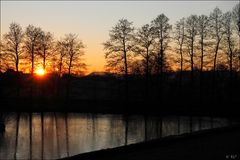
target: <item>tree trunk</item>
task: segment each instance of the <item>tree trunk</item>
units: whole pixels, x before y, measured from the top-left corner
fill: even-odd
[[[161,54],[160,59],[160,72],[162,76],[163,73],[163,66],[164,68],[163,63],[163,50],[161,48],[160,56]]]
[[[59,68],[59,76],[61,76],[62,71],[62,67],[63,55],[63,51],[64,53],[63,49],[62,49],[60,57]]]
[[[72,64],[73,58],[73,53],[74,52],[70,51],[70,57],[69,61],[68,74],[70,78]]]
[[[216,79],[216,71],[217,59],[219,46],[220,40],[218,39],[217,45],[216,45],[214,58],[213,73],[212,88],[213,92],[213,96],[215,99],[215,89],[217,84]]]
[[[191,81],[193,85],[193,78],[194,78],[193,74],[194,70],[194,62],[193,58],[194,54],[194,40],[192,36],[191,43]]]
[[[19,61],[19,57],[17,47],[16,48],[16,63],[15,63],[17,75],[17,96],[21,95],[20,94],[20,78],[19,80],[20,76],[19,73],[18,75],[19,71],[19,67],[18,69]]]
[[[230,80],[232,81],[233,67],[232,68],[233,64],[233,54],[230,42],[230,38],[228,41],[229,41],[228,44],[229,49],[230,53],[229,57],[230,61],[229,63],[230,73]]]
[[[19,70],[18,66],[19,62],[18,46],[18,44],[16,44],[15,49],[15,54],[16,58],[15,65],[17,74]]]
[[[180,91],[182,88],[182,84],[183,70],[183,57],[182,44],[180,47],[180,83],[179,81]]]
[[[73,57],[71,55],[69,62],[68,73],[67,82],[67,86],[66,84],[67,90],[66,95],[67,103],[69,100],[70,90],[71,76],[70,78],[71,74],[72,60]]]
[[[62,68],[62,58],[59,65],[59,76],[61,76]]]
[[[200,76],[201,79],[199,80],[202,80],[203,64],[204,52],[204,46],[203,42],[204,44],[203,40],[203,36],[201,39],[201,64],[200,68],[201,78]]]
[[[161,39],[160,44],[160,69],[159,80],[160,78],[159,83],[159,96],[160,100],[162,97],[162,93],[163,87],[162,89],[163,85],[163,54],[164,56],[163,51],[163,43]]]
[[[203,88],[202,83],[203,85],[203,67],[204,53],[204,43],[203,34],[201,37],[201,59],[200,74],[200,97],[202,102],[202,92]]]
[[[69,64],[68,71],[68,76],[72,75],[71,74],[71,66]]]
[[[45,72],[46,60],[46,50],[44,48],[43,61],[43,69]]]
[[[15,63],[16,67],[16,71],[18,74],[19,70],[18,66],[19,62],[19,58],[20,57],[16,56],[16,65]]]
[[[219,46],[220,41],[218,39],[217,45],[215,49],[214,62],[214,64],[213,69],[215,75],[216,70],[217,58]]]
[[[32,69],[31,72],[32,76],[34,73],[34,45],[32,45],[31,56]]]
[[[146,100],[148,100],[149,96],[149,55],[148,51],[149,52],[147,47],[147,51],[146,64]]]
[[[125,100],[128,101],[128,72],[127,59],[127,55],[125,47],[125,42],[124,44],[124,59],[125,73]]]
[[[193,77],[194,71],[194,64],[193,55],[191,55],[191,81],[193,85],[193,79],[194,75]]]
[[[230,63],[229,61],[230,75],[229,89],[229,93],[230,99],[229,99],[231,102],[233,91],[233,51],[232,50],[230,37],[228,37],[228,44],[230,55],[229,54]]]

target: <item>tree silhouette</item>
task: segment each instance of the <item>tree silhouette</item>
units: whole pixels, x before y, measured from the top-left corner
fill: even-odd
[[[151,27],[148,23],[140,28],[136,34],[135,39],[135,45],[133,48],[133,50],[136,54],[141,56],[142,59],[143,57],[143,64],[145,73],[146,85],[146,93],[148,99],[149,78],[150,69],[149,65],[150,61],[150,57],[152,56],[153,52],[153,44],[154,40],[153,31],[153,27]]]
[[[210,13],[210,19],[211,35],[212,39],[215,41],[213,46],[214,52],[214,57],[213,66],[214,76],[215,78],[215,74],[216,68],[218,55],[220,44],[221,41],[223,36],[223,15],[221,10],[217,7]]]
[[[15,69],[17,73],[19,70],[19,62],[20,56],[22,53],[20,49],[21,49],[22,41],[23,43],[23,38],[24,34],[22,28],[19,24],[14,22],[15,23],[11,23],[9,29],[11,30],[8,33],[4,34],[5,48],[5,53],[10,56],[10,61],[13,61],[15,65]]]
[[[184,50],[183,46],[184,48],[185,38],[185,19],[184,18],[180,19],[180,20],[176,22],[174,35],[174,39],[175,39],[178,46],[177,53],[179,53],[180,57],[180,86],[182,85],[183,69],[183,63],[184,59],[183,54],[184,54]]]
[[[237,32],[240,39],[240,3],[238,3],[233,9],[232,13],[233,19],[236,29]]]
[[[226,12],[225,14],[224,12],[223,18],[224,38],[226,42],[227,47],[226,51],[228,58],[230,74],[230,79],[232,82],[233,66],[233,57],[235,56],[234,53],[234,48],[235,44],[233,43],[235,43],[233,37],[233,25],[232,16],[231,12]]]
[[[82,41],[77,39],[77,35],[75,34],[67,34],[65,37],[64,42],[65,40],[66,57],[66,63],[68,67],[68,73],[69,77],[71,75],[71,71],[74,66],[76,66],[80,68],[84,66],[85,66],[85,64],[81,62],[81,56],[85,55],[84,54],[83,50],[84,46],[82,42]]]
[[[170,41],[170,32],[172,28],[172,27],[169,23],[169,18],[164,15],[165,14],[160,14],[152,21],[152,25],[154,29],[154,33],[157,43],[159,46],[159,50],[157,53],[157,74],[163,73],[163,70],[165,66],[165,61],[164,63],[165,57],[165,50],[167,49],[169,41]]]
[[[124,103],[128,103],[140,97],[148,101],[148,96],[163,104],[164,102],[155,97],[161,97],[167,101],[172,92],[179,99],[181,99],[181,93],[187,94],[192,96],[190,101],[194,101],[198,97],[193,94],[200,87],[200,94],[207,97],[216,93],[216,98],[226,96],[222,89],[226,90],[230,90],[226,82],[234,77],[239,78],[240,54],[240,33],[239,2],[230,12],[224,13],[217,7],[208,15],[192,15],[178,20],[174,27],[174,34],[172,34],[172,27],[167,16],[161,13],[149,24],[144,25],[135,32],[133,24],[126,19],[120,19],[115,26],[113,26],[109,33],[109,39],[103,44],[107,63],[107,68],[111,71],[116,71],[124,76],[123,80],[115,77],[119,83],[113,88],[106,89],[107,94],[115,92],[116,88],[121,88],[123,82],[123,89],[118,89],[117,95],[123,95],[125,99]],[[9,95],[13,87],[15,96],[17,83],[26,88],[26,93],[23,89],[23,96],[31,90],[35,91],[37,97],[41,91],[41,86],[50,85],[58,80],[59,84],[50,86],[54,87],[58,86],[59,91],[62,91],[62,84],[67,84],[68,90],[71,86],[69,83],[72,76],[79,74],[87,66],[83,62],[83,52],[84,46],[81,40],[79,40],[76,34],[67,34],[63,39],[55,39],[51,33],[33,25],[28,25],[24,33],[18,23],[12,23],[8,32],[1,37],[0,64],[0,70],[7,73],[0,73],[0,75],[9,79]],[[43,81],[31,76],[27,81],[24,74],[30,72],[33,74],[35,69],[40,66],[51,73],[58,71],[60,76],[55,78],[53,74],[46,76],[49,81]],[[23,74],[18,74],[22,79],[18,79],[14,70],[23,72]],[[212,76],[212,84],[210,85],[208,77]],[[141,92],[145,91],[143,96],[136,92]],[[173,86],[178,85],[179,80],[181,88]],[[69,79],[64,76],[62,74],[68,75]],[[180,76],[178,72],[177,69],[180,69]],[[145,85],[140,85],[145,81]],[[209,89],[209,85],[214,89]],[[197,83],[193,83],[195,79]],[[31,100],[35,101],[35,97]]]
[[[0,42],[0,74],[3,70],[4,56],[4,50],[3,52],[4,44],[2,43],[2,39]],[[0,36],[0,38],[1,38],[1,37]]]
[[[185,28],[186,28],[185,34],[186,38],[186,44],[188,49],[189,57],[190,55],[191,72],[191,81],[193,82],[194,65],[194,60],[196,43],[197,27],[198,18],[197,15],[193,15],[189,16],[186,20],[186,24]]]
[[[232,13],[233,17],[233,21],[234,21],[235,28],[238,34],[238,64],[239,62],[238,67],[238,72],[240,69],[240,3],[238,3],[233,9]]]
[[[53,35],[49,32],[42,32],[40,36],[40,54],[39,52],[40,58],[41,56],[43,60],[42,64],[43,62],[43,70],[45,70],[46,66],[46,62],[48,57],[51,56],[52,52],[53,53],[51,49],[52,49],[53,41]]]
[[[58,53],[59,56],[58,69],[59,76],[63,75],[62,74],[63,63],[64,59],[63,59],[66,55],[66,50],[65,52],[66,48],[66,44],[65,44],[64,40],[61,40],[57,42],[56,49]]]
[[[39,46],[40,40],[42,33],[42,29],[38,27],[32,26],[34,25],[29,25],[26,29],[26,34],[25,32],[26,38],[25,43],[26,53],[30,56],[31,66],[31,74],[35,73],[34,72],[34,68],[35,56],[37,54],[39,54]]]
[[[201,53],[200,60],[201,58],[200,63],[200,89],[202,89],[203,69],[205,53],[206,40],[208,36],[209,30],[208,25],[209,27],[209,19],[206,15],[202,15],[198,17],[198,24],[197,29],[200,37],[200,41],[199,44],[200,42]]]
[[[170,46],[168,46],[170,39],[170,32],[172,28],[172,27],[169,23],[169,18],[164,15],[165,14],[160,14],[151,22],[151,26],[152,25],[154,29],[155,45],[155,61],[156,61],[155,65],[157,77],[157,91],[159,95],[160,99],[162,97],[163,85],[163,70],[167,68],[166,57],[166,49]]]
[[[133,34],[134,29],[132,26],[132,22],[130,22],[126,19],[120,19],[117,24],[113,27],[109,34],[110,38],[107,42],[103,43],[105,51],[106,50],[108,51],[105,53],[105,57],[107,60],[107,65],[113,67],[113,68],[118,67],[123,65],[124,66],[125,86],[125,96],[127,100],[128,98],[128,54],[131,54],[128,52],[131,52],[133,45],[132,46]]]

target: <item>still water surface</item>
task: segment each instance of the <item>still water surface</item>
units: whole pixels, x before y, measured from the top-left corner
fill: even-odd
[[[17,113],[10,113],[5,120],[6,130],[4,133],[0,133],[0,159],[31,159],[53,159],[76,155],[76,154],[125,145],[127,139],[127,144],[137,143],[143,141],[171,135],[183,134],[188,132],[226,126],[230,123],[227,119],[221,118],[197,117],[175,116],[168,116],[156,117],[152,116],[146,117],[139,115],[132,115],[127,117],[123,115],[100,114],[62,113],[43,113],[41,117],[41,113],[21,113],[18,122]],[[17,125],[19,129],[17,133]]]

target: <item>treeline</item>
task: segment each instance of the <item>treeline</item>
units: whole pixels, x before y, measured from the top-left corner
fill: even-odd
[[[42,69],[47,72],[52,73],[56,73],[60,75],[65,74],[83,74],[86,69],[86,65],[81,57],[84,55],[84,43],[80,40],[76,34],[67,34],[59,40],[55,39],[52,33],[45,31],[38,27],[32,25],[28,25],[24,31],[19,23],[12,22],[9,28],[9,32],[4,34],[0,43],[1,47],[0,54],[0,71],[3,72],[9,69],[13,69],[17,72],[25,72],[33,74],[35,73],[36,69]]]
[[[230,11],[224,13],[217,7],[208,15],[191,15],[178,20],[173,26],[169,22],[169,18],[163,14],[158,15],[150,24],[146,24],[139,28],[135,29],[132,22],[130,22],[126,19],[121,19],[109,32],[110,39],[103,44],[106,51],[105,56],[107,63],[106,68],[110,71],[119,73],[130,74],[144,74],[148,77],[149,74],[161,75],[161,73],[168,71],[178,71],[182,74],[183,71],[191,71],[191,76],[193,79],[193,72],[197,70],[201,72],[206,71],[229,70],[230,72],[239,71],[240,63],[240,51],[239,47],[240,43],[240,6],[239,3]]]
[[[239,3],[230,11],[224,13],[217,7],[208,15],[191,15],[178,20],[173,26],[169,22],[169,18],[163,14],[158,15],[150,24],[146,24],[136,30],[133,26],[133,23],[125,19],[121,19],[112,29],[109,34],[110,39],[103,44],[106,51],[105,56],[107,62],[106,67],[107,71],[129,74],[160,74],[166,71],[179,71],[190,70],[193,76],[194,69],[202,72],[206,70],[215,72],[219,70],[239,71],[240,61],[239,45],[240,45],[240,9]],[[9,32],[3,35],[1,42],[0,61],[0,70],[4,71],[10,68],[18,72],[19,70],[32,73],[38,68],[42,68],[49,72],[66,73],[71,74],[71,72],[78,74],[82,73],[86,69],[86,65],[82,59],[84,46],[81,40],[79,40],[76,34],[68,34],[63,38],[56,40],[51,32],[44,31],[39,27],[28,25],[24,31],[18,23],[10,23]]]
[[[180,19],[173,26],[169,22],[169,18],[162,14],[153,19],[150,24],[146,24],[137,29],[133,27],[133,23],[125,19],[120,19],[116,25],[110,30],[109,39],[103,45],[105,50],[106,66],[106,70],[117,73],[122,76],[107,76],[95,77],[87,76],[81,79],[77,78],[70,78],[66,79],[62,78],[50,81],[48,88],[46,83],[46,90],[52,87],[51,91],[54,91],[53,96],[69,99],[73,97],[91,99],[106,99],[117,100],[126,98],[126,101],[134,100],[158,101],[163,104],[163,98],[166,104],[174,99],[179,102],[187,96],[191,103],[199,102],[199,96],[202,102],[208,99],[214,99],[218,104],[220,99],[227,103],[230,99],[237,100],[240,87],[240,5],[239,2],[232,10],[224,13],[217,7],[208,15],[193,15]],[[10,26],[10,31],[3,36],[3,41],[1,41],[1,70],[9,68],[14,68],[17,72],[29,70],[33,75],[35,68],[40,67],[54,73],[61,75],[65,73],[69,75],[74,74],[80,74],[86,66],[82,59],[84,46],[81,40],[79,40],[75,34],[68,34],[63,38],[59,40],[55,40],[52,34],[44,31],[40,28],[30,25],[23,31],[19,24],[13,23]],[[34,95],[34,87],[40,87],[32,83],[38,83],[38,81],[29,83],[23,78],[23,85],[18,88],[30,89],[21,95]],[[10,81],[6,78],[3,84]],[[8,89],[7,85],[1,85]]]

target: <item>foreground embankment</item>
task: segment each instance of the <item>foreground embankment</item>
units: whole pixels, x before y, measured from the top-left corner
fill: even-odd
[[[224,160],[233,159],[237,160],[240,159],[240,126],[238,125],[236,126],[228,127],[202,131],[182,135],[178,136],[172,136],[160,139],[142,143],[110,149],[102,150],[78,155],[63,159],[70,160],[80,159],[83,160],[178,160],[182,159],[201,160]]]

